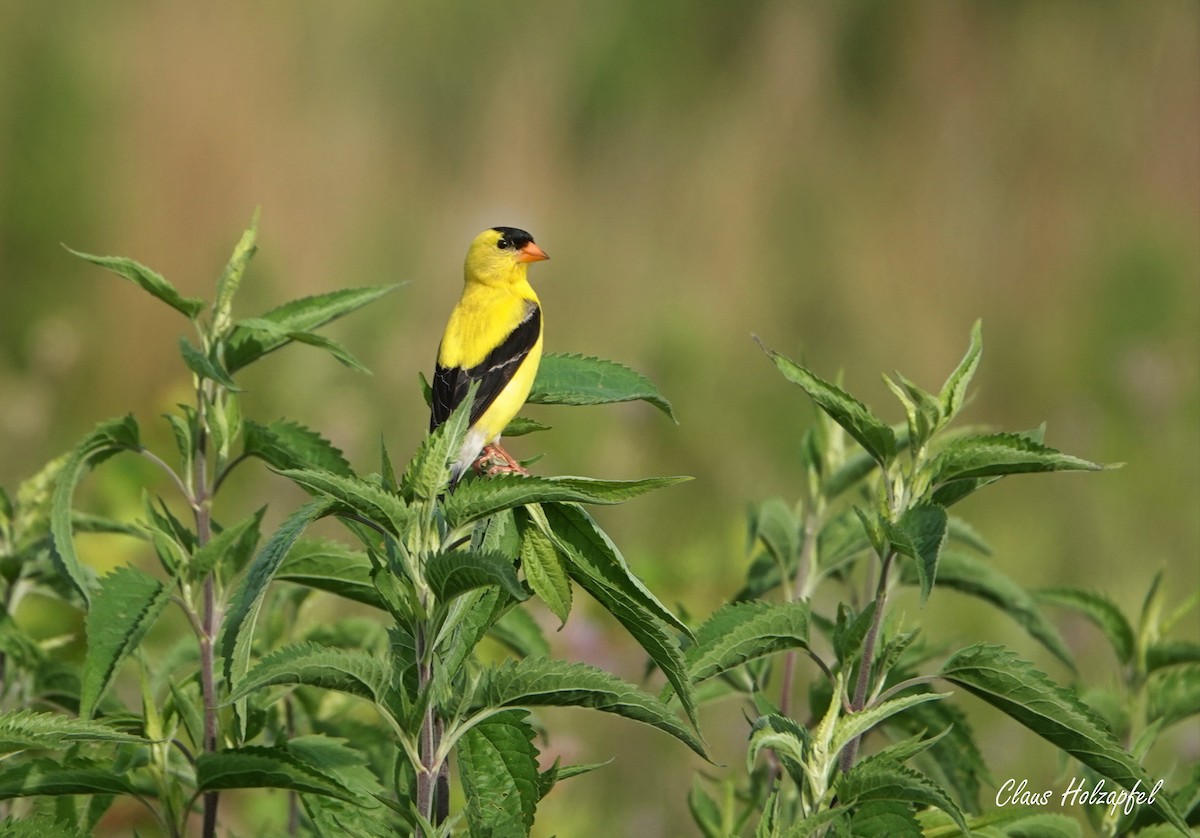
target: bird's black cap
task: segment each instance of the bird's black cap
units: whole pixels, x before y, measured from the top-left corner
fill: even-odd
[[[502,235],[498,245],[501,249],[513,248],[518,250],[535,240],[528,232],[514,227],[499,226],[491,228]]]

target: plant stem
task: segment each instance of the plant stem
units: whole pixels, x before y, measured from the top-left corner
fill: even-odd
[[[422,764],[417,768],[417,809],[419,814],[428,821],[432,822],[434,807],[434,796],[437,780],[437,761],[438,739],[435,721],[435,715],[432,701],[426,696],[426,705],[422,720],[419,736],[419,752]],[[424,695],[432,679],[432,664],[427,654],[427,642],[424,625],[418,625],[416,635],[416,652],[418,663],[418,687],[420,695]]]
[[[863,652],[851,706],[852,712],[859,712],[864,708],[870,683],[870,674],[874,659],[875,649],[886,601],[887,592],[888,572],[895,552],[889,551],[883,559],[874,601],[875,607],[870,627],[864,641]],[[840,757],[840,770],[847,773],[853,765],[861,739],[861,735],[848,742]]]
[[[218,743],[217,730],[217,708],[213,646],[217,630],[214,574],[211,570],[203,581],[203,601],[199,635],[200,673],[204,708],[203,731],[203,750],[207,753],[216,752]],[[198,546],[203,547],[211,539],[211,488],[208,484],[207,453],[208,436],[205,387],[203,381],[198,391],[198,426],[191,498],[196,524]],[[203,799],[203,838],[215,838],[219,792],[205,792]]]
[[[814,575],[813,561],[815,556],[815,533],[819,522],[817,514],[810,510],[806,513],[803,537],[799,551],[796,589],[788,600],[797,601],[808,597],[808,588]],[[790,704],[793,685],[796,650],[792,649],[786,652],[781,680],[780,713],[786,717],[790,717]]]

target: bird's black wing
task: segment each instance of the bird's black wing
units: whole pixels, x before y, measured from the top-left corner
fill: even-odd
[[[478,381],[479,385],[469,420],[473,425],[491,405],[511,379],[537,342],[541,333],[541,311],[537,303],[529,300],[526,315],[502,342],[479,364],[468,369],[436,365],[433,378],[430,431],[444,422],[465,397],[472,382]]]

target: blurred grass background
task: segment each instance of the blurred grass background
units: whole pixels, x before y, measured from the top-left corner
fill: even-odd
[[[805,4],[610,0],[604,4],[213,2],[204,7],[119,1],[85,6],[19,2],[0,5],[0,485],[12,488],[104,418],[132,411],[161,449],[170,441],[157,416],[187,395],[175,346],[186,322],[122,281],[73,259],[58,246],[133,257],[163,273],[187,294],[206,296],[255,205],[262,205],[261,247],[238,301],[244,317],[296,296],[354,285],[407,281],[410,285],[331,329],[376,372],[363,378],[302,347],[274,356],[243,376],[245,414],[265,421],[286,415],[325,433],[364,471],[374,469],[381,434],[397,459],[407,459],[427,427],[415,375],[429,369],[442,325],[459,289],[465,246],[479,229],[501,223],[529,229],[554,259],[532,271],[547,314],[547,350],[610,356],[650,374],[677,408],[678,428],[646,406],[529,410],[556,430],[512,444],[519,457],[545,451],[538,471],[616,477],[687,473],[696,481],[599,515],[635,568],[666,601],[703,616],[735,591],[745,571],[743,509],[750,500],[799,494],[798,441],[812,410],[750,341],[751,333],[829,377],[844,370],[846,386],[894,422],[900,418],[877,374],[895,368],[932,389],[958,361],[975,318],[984,318],[985,354],[967,419],[1020,429],[1048,421],[1048,443],[1088,459],[1129,463],[1114,473],[1012,479],[963,504],[962,512],[996,545],[996,562],[1027,586],[1076,584],[1106,592],[1131,613],[1161,567],[1175,604],[1200,586],[1200,7],[1182,0],[1143,3]],[[553,714],[551,748],[573,760],[616,759],[612,766],[562,787],[540,809],[538,835],[689,835],[683,805],[694,761],[666,737],[581,713]],[[924,609],[902,605],[936,637],[1004,641],[1064,681],[1071,677],[1002,616],[942,592]],[[1031,788],[1054,787],[1052,749],[991,712],[974,713],[995,777],[1031,777]],[[612,625],[582,605],[555,641],[563,654],[600,663],[636,680],[642,659]],[[116,461],[82,495],[92,509],[134,515],[148,470]],[[227,499],[229,516],[269,499],[277,522],[301,495],[247,468]],[[1090,683],[1109,683],[1114,664],[1089,626],[1060,621]],[[716,716],[709,734],[718,763],[739,764],[746,730],[737,713]],[[1176,748],[1155,771],[1200,759],[1200,731],[1176,728]],[[100,566],[133,559],[125,545],[96,539],[88,560]],[[1183,631],[1200,637],[1195,611]]]

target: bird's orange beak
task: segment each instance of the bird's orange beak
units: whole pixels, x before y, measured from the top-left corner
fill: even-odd
[[[524,263],[530,263],[551,258],[535,243],[531,241],[518,250],[517,261]]]

